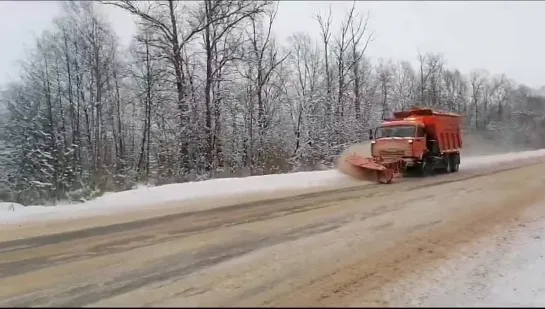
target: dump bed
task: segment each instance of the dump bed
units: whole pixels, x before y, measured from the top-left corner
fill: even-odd
[[[458,152],[462,147],[462,142],[460,126],[461,126],[461,118],[458,114],[437,112],[430,109],[419,109],[394,113],[393,114],[397,121],[410,120],[422,123],[427,129],[428,133],[434,136],[438,141],[440,152]]]

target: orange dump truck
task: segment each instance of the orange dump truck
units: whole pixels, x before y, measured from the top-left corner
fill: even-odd
[[[456,114],[436,112],[430,109],[415,109],[413,110],[394,113],[394,118],[383,122],[380,127],[370,131],[372,158],[364,158],[354,154],[346,159],[349,163],[363,169],[376,171],[377,180],[382,183],[390,183],[393,178],[407,172],[414,172],[422,176],[426,176],[437,171],[448,172],[458,172],[460,161],[460,150],[462,146],[461,127],[461,116]]]

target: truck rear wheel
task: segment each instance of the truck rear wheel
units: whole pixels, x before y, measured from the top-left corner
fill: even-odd
[[[444,169],[446,173],[449,173],[453,171],[453,167],[452,165],[454,161],[453,158],[453,156],[447,153],[448,154],[444,154],[445,158],[444,156],[445,165],[445,169]]]
[[[459,154],[454,154],[450,156],[450,171],[453,172],[458,172],[459,170]]]

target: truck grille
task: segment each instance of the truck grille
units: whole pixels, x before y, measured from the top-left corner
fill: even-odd
[[[403,150],[380,150],[379,153],[380,156],[401,156],[405,155],[405,151]]]

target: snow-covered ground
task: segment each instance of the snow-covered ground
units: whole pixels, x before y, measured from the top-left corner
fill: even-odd
[[[71,204],[52,206],[24,206],[13,203],[0,203],[0,223],[5,223],[24,220],[46,220],[54,218],[72,218],[134,210],[136,208],[144,208],[172,202],[180,202],[212,197],[217,198],[251,194],[313,189],[317,191],[330,187],[361,185],[361,181],[353,179],[335,170],[303,172],[275,175],[257,176],[241,178],[227,178],[187,183],[165,185],[156,187],[146,187],[115,193],[108,193],[96,199],[80,204]],[[516,160],[545,156],[545,149],[541,150],[509,153],[486,156],[464,157],[460,169],[465,170],[482,168]]]
[[[545,221],[543,213],[545,205],[536,205],[533,210],[539,210],[528,213],[516,224],[508,228],[498,227],[488,236],[482,237],[459,249],[454,256],[432,266],[423,274],[415,274],[395,283],[387,288],[398,296],[399,303],[391,303],[390,306],[405,305],[423,307],[449,306],[464,307],[538,307],[545,306]]]

